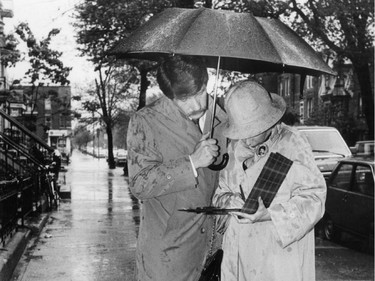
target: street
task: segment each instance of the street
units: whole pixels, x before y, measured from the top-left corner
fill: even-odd
[[[98,159],[74,150],[67,172],[60,175],[60,180],[66,185],[61,188],[71,189],[71,199],[63,200],[57,210],[52,212],[46,225],[40,235],[30,242],[14,273],[12,280],[23,281],[45,281],[49,280],[62,281],[70,280],[77,281],[99,281],[134,280],[134,259],[137,231],[139,223],[139,207],[138,202],[130,193],[127,180],[120,167],[113,170],[109,170],[105,159]],[[358,240],[350,238],[340,245],[316,238],[316,273],[318,281],[339,280],[374,280],[374,256],[360,251],[360,247],[356,247]]]

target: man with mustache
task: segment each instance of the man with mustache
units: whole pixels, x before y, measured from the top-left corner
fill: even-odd
[[[141,219],[137,247],[137,275],[136,280],[141,281],[194,281],[198,280],[206,259],[212,253],[215,241],[214,218],[201,214],[182,212],[178,209],[206,206],[210,204],[218,179],[218,172],[208,168],[219,154],[217,139],[221,138],[220,127],[226,116],[221,109],[217,107],[214,125],[214,138],[209,138],[211,114],[209,108],[212,100],[206,91],[208,76],[206,67],[202,59],[195,57],[172,55],[162,61],[158,70],[157,79],[164,96],[144,108],[133,115],[130,122],[127,136],[129,179],[131,191],[141,201]]]

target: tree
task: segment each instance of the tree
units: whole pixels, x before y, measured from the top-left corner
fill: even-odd
[[[74,25],[77,30],[77,41],[79,45],[79,50],[83,56],[87,56],[94,65],[98,75],[95,81],[96,89],[95,93],[98,98],[102,119],[106,127],[106,131],[108,136],[108,162],[110,168],[115,168],[113,153],[112,130],[113,123],[107,107],[108,91],[107,83],[110,83],[110,77],[114,77],[113,72],[119,70],[119,65],[124,62],[116,62],[114,57],[107,56],[108,51],[117,43],[122,39],[126,38],[129,34],[155,14],[160,12],[164,9],[181,3],[185,7],[193,6],[195,1],[169,1],[165,0],[155,1],[141,1],[133,0],[129,1],[117,0],[96,0],[90,1],[86,0],[76,6],[75,22]],[[128,63],[137,68],[140,76],[140,90],[138,108],[144,107],[146,99],[146,90],[149,85],[147,77],[148,73],[155,68],[155,64],[143,61],[134,60]]]
[[[345,60],[350,60],[359,81],[360,92],[370,139],[374,139],[374,94],[371,79],[371,69],[373,68],[374,34],[374,5],[372,0],[308,0],[305,4],[301,4],[296,0],[290,0],[288,9],[286,14],[292,21],[292,27],[296,32],[307,40],[318,51],[322,51],[330,54],[337,64]]]
[[[364,111],[370,139],[374,139],[374,93],[371,81],[374,57],[374,45],[373,47],[375,26],[374,19],[374,5],[373,0],[308,0],[304,1],[292,0],[250,0],[244,1],[240,0],[224,1],[211,1],[214,8],[226,9],[252,13],[256,16],[279,18],[285,23],[291,26],[292,29],[309,43],[317,51],[323,53],[337,65],[349,59],[358,78]]]
[[[0,57],[1,55],[1,62],[3,66],[8,67],[15,66],[15,64],[19,61],[21,56],[20,52],[17,48],[17,47],[19,43],[15,37],[14,34],[9,34],[5,36],[5,44],[1,48]]]
[[[40,87],[50,83],[56,85],[68,85],[70,82],[68,77],[72,68],[70,67],[65,67],[63,63],[60,59],[62,53],[50,48],[51,39],[60,32],[58,29],[52,29],[46,38],[40,41],[37,41],[27,23],[20,23],[16,28],[15,32],[26,44],[28,52],[27,54],[27,58],[30,64],[30,67],[25,74],[26,78],[31,85],[31,91],[29,94],[29,104],[31,107],[33,112],[38,99],[40,99],[39,92]],[[29,120],[25,125],[33,131],[35,120]]]
[[[99,85],[97,79],[93,87],[86,89],[87,96],[75,96],[74,99],[81,101],[81,107],[86,111],[92,113],[92,118],[80,119],[89,124],[97,123],[101,125],[103,124],[108,138],[107,140],[108,152],[108,162],[110,162],[110,155],[112,153],[113,163],[108,166],[115,169],[115,165],[113,155],[113,128],[118,124],[126,107],[130,111],[134,111],[138,100],[136,93],[137,88],[135,82],[137,78],[137,73],[134,67],[128,66],[112,69],[111,75],[107,75],[106,80],[101,84],[104,88]]]
[[[137,96],[133,94],[136,90],[136,85],[133,81],[137,79],[137,71],[131,66],[125,66],[112,71],[112,76],[107,76],[108,82],[104,83],[105,89],[98,90],[99,86],[98,84],[93,88],[89,92],[91,99],[87,99],[82,103],[83,107],[86,111],[93,112],[100,116],[100,121],[104,122],[107,127],[113,128],[113,126],[117,124],[121,115],[126,108],[130,111],[134,110],[137,100]]]
[[[87,145],[93,138],[89,131],[88,131],[86,126],[81,125],[74,129],[74,136],[73,141],[75,146],[79,149],[81,150],[84,145],[86,147]]]
[[[71,82],[67,79],[72,68],[70,67],[65,67],[60,58],[63,53],[50,49],[50,44],[53,36],[55,36],[61,31],[57,29],[52,29],[49,33],[47,37],[39,42],[37,41],[27,23],[21,23],[16,27],[16,32],[26,44],[28,49],[28,57],[31,67],[25,74],[31,84],[34,85],[37,83],[48,83],[64,85],[67,85]]]

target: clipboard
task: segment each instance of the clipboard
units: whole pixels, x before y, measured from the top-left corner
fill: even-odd
[[[210,215],[226,215],[232,212],[241,212],[251,214],[255,213],[259,206],[258,198],[261,197],[266,208],[269,207],[283,182],[293,163],[294,162],[278,152],[274,153],[272,152],[266,162],[260,174],[242,208],[220,208],[211,206],[205,207],[190,208],[178,210],[181,211],[199,213]],[[240,190],[243,197],[244,197],[242,188],[240,185]]]
[[[283,182],[293,163],[293,161],[284,156],[278,152],[274,153],[272,152],[267,160],[248,197],[246,200],[241,212],[251,214],[255,213],[259,206],[258,198],[261,197],[266,208],[268,208],[272,202],[279,189]]]

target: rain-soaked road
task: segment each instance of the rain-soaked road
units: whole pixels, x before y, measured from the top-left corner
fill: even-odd
[[[71,189],[71,199],[61,202],[59,209],[51,214],[49,220],[39,237],[32,241],[21,260],[12,280],[21,281],[118,281],[133,281],[133,277],[137,227],[139,222],[139,213],[137,200],[131,197],[128,187],[127,179],[123,174],[122,167],[110,171],[104,158],[99,160],[75,151],[71,159],[72,160],[65,175],[66,186]],[[316,269],[317,281],[359,280],[374,281],[374,256],[362,252],[355,248],[358,241],[349,238],[347,244],[336,244],[316,238]],[[64,180],[64,173],[60,176]],[[295,281],[293,280],[279,280],[283,281]]]

